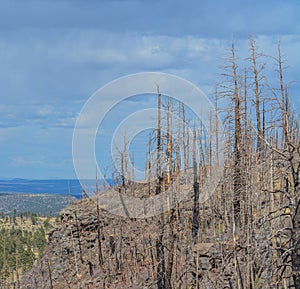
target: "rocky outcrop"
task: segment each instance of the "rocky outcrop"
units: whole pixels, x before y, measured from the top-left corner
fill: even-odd
[[[114,216],[103,210],[97,210],[96,202],[92,199],[84,199],[68,207],[61,212],[59,225],[49,234],[49,243],[43,257],[35,264],[33,268],[22,277],[21,284],[21,289],[49,289],[124,288],[157,288],[158,268],[168,271],[173,288],[225,288],[229,288],[235,281],[237,269],[246,270],[247,258],[252,258],[251,253],[253,249],[242,245],[243,240],[242,233],[233,245],[232,234],[227,231],[215,237],[214,228],[209,222],[211,215],[206,216],[207,223],[200,224],[206,230],[199,235],[200,242],[194,243],[191,227],[192,214],[191,203],[181,204],[177,211],[167,211],[162,215],[146,219],[133,219]],[[160,249],[163,255],[158,255],[157,240],[162,241]],[[204,211],[209,215],[209,210]]]

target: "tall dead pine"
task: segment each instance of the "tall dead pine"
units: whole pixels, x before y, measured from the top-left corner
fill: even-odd
[[[194,198],[193,211],[192,230],[192,235],[194,239],[194,243],[198,242],[197,241],[197,237],[199,228],[199,184],[197,178],[197,166],[196,151],[197,153],[196,146],[196,141],[197,137],[196,134],[196,130],[194,127],[193,136],[193,180]]]
[[[240,100],[238,78],[237,71],[237,67],[235,53],[234,41],[232,41],[231,55],[232,57],[231,62],[232,60],[232,72],[234,89],[233,93],[234,109],[234,125],[235,123],[234,130],[235,128],[234,135],[234,184],[233,201],[234,219],[237,226],[240,222],[240,198],[242,191],[243,187],[242,166],[241,149],[242,151],[242,137],[241,114],[241,105]]]
[[[168,139],[167,144],[168,162],[168,183],[169,185],[172,179],[173,161],[172,156],[173,144],[172,137],[173,139],[172,116],[172,110],[171,112],[172,106],[172,102],[169,97],[168,106],[168,114],[167,118],[168,122]]]
[[[157,289],[165,289],[165,259],[163,242],[164,234],[164,213],[161,214],[161,219],[158,220],[159,235],[156,241],[156,248],[157,268]],[[162,153],[161,130],[161,95],[158,84],[157,86],[158,106],[158,113],[157,136],[157,174],[158,182],[156,186],[156,194],[160,194],[161,192],[163,180],[162,171]]]
[[[258,55],[256,52],[255,41],[252,37],[250,39],[251,59],[254,78],[254,83],[255,103],[255,110],[256,114],[257,130],[258,136],[257,141],[257,145],[258,161],[260,158],[261,154],[263,150],[263,132],[261,122],[260,98],[260,93],[259,74],[259,70],[257,66],[257,61]]]
[[[285,157],[288,162],[291,176],[290,185],[287,179],[286,193],[294,195],[294,206],[292,206],[292,213],[291,250],[292,270],[294,285],[295,288],[300,288],[300,138],[299,125],[295,123],[295,124],[289,122],[289,118],[291,118],[291,113],[288,106],[289,101],[287,91],[284,84],[283,75],[283,62],[281,52],[280,41],[278,44],[278,66],[281,100],[281,119],[284,137],[284,149],[281,155]],[[291,136],[290,131],[293,131],[293,140]]]

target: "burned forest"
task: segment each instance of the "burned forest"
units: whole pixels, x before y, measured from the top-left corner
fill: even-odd
[[[286,62],[280,42],[276,45],[277,55],[268,56],[259,50],[253,37],[249,41],[247,59],[240,59],[233,40],[225,57],[219,82],[215,84],[215,92],[209,97],[215,109],[208,112],[207,122],[192,118],[185,105],[164,94],[163,85],[156,83],[157,127],[152,131],[145,149],[146,160],[145,164],[146,182],[137,182],[129,164],[134,162],[124,137],[124,145],[118,156],[119,173],[115,173],[116,185],[97,189],[93,195],[86,195],[79,201],[60,211],[60,219],[49,235],[48,245],[43,255],[13,288],[59,289],[64,288],[95,288],[214,289],[218,288],[239,289],[275,289],[300,288],[300,137],[298,112],[293,103],[298,95],[291,95],[291,80],[285,78]],[[122,195],[128,195],[144,201],[168,191],[171,197],[169,205],[160,214],[143,218],[133,217],[125,210],[125,216],[117,216],[105,210],[98,195],[109,194],[112,188]],[[1,288],[11,288],[13,281],[2,278]],[[216,182],[213,191],[209,192],[209,181]],[[216,181],[214,177],[221,166],[222,174]],[[189,197],[181,201],[179,196],[184,193]],[[276,81],[268,82],[270,73]]]

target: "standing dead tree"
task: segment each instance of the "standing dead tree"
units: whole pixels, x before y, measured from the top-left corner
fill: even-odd
[[[290,259],[291,264],[293,284],[294,288],[300,288],[300,142],[299,115],[290,111],[289,102],[288,87],[284,84],[283,63],[281,52],[280,41],[278,44],[278,57],[274,58],[278,67],[279,89],[270,88],[279,106],[280,116],[280,122],[279,127],[283,137],[279,139],[275,136],[276,142],[269,142],[265,139],[263,139],[268,147],[272,152],[277,164],[277,178],[280,183],[280,187],[274,186],[270,192],[275,195],[279,195],[281,200],[283,196],[288,200],[281,204],[278,210],[282,210],[285,212],[278,215],[288,217],[288,230],[290,236],[288,240],[289,245],[282,255],[281,274],[282,276],[289,266],[288,263]],[[284,244],[280,244],[281,247],[285,247]],[[278,134],[278,130],[273,130]],[[281,242],[287,242],[285,239]],[[279,91],[279,97],[277,91]]]
[[[253,75],[254,79],[254,93],[255,97],[254,104],[255,102],[256,124],[258,137],[257,140],[257,148],[258,160],[260,159],[262,151],[263,151],[263,140],[262,140],[264,132],[263,131],[262,123],[261,118],[261,85],[260,83],[262,78],[260,75],[262,70],[263,70],[263,66],[259,67],[257,62],[258,58],[262,56],[262,54],[258,54],[254,38],[252,36],[250,39],[250,45],[251,55],[250,60],[252,64]]]
[[[239,93],[239,87],[238,80],[236,59],[235,52],[234,41],[232,41],[232,46],[231,50],[232,56],[232,73],[234,89],[234,93],[233,97],[234,101],[234,121],[235,125],[234,142],[234,192],[233,200],[234,218],[235,225],[240,225],[240,200],[243,189],[242,162],[241,152],[242,148],[242,143],[241,112],[241,101]]]
[[[197,170],[197,146],[196,148],[197,142],[197,137],[196,130],[194,127],[193,136],[193,189],[194,193],[193,210],[192,232],[192,235],[194,239],[194,243],[198,242],[197,241],[198,232],[199,228],[199,186]]]
[[[164,216],[165,215],[161,214],[161,218],[158,222],[160,232],[157,240],[156,241],[156,256],[158,264],[157,265],[157,289],[161,289],[165,288],[165,258],[163,242],[164,234]],[[161,163],[162,159],[162,151],[161,128],[161,95],[158,84],[157,87],[157,97],[158,113],[157,136],[157,164],[158,162],[157,170],[157,174],[158,182],[156,186],[156,193],[157,195],[161,193],[163,180],[162,169]]]

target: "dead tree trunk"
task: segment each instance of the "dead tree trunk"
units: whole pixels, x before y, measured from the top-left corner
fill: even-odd
[[[232,41],[232,50],[231,48],[232,56],[232,68],[234,89],[234,93],[233,97],[234,103],[234,121],[235,125],[234,142],[234,182],[233,203],[235,224],[238,226],[240,223],[240,198],[242,191],[243,186],[242,177],[242,163],[241,156],[242,142],[242,138],[241,131],[242,133],[241,124],[241,107],[239,91],[237,71],[237,67],[235,55],[234,41]]]
[[[98,263],[100,266],[103,265],[103,259],[102,250],[101,237],[102,239],[101,232],[100,215],[100,210],[98,200],[97,202],[97,229],[98,245]]]
[[[286,108],[286,98],[284,85],[283,76],[283,62],[281,53],[281,49],[280,42],[278,44],[278,59],[279,79],[280,86],[281,100],[281,119],[283,131],[285,139],[285,143],[287,143],[289,141],[288,136],[288,116]]]
[[[163,242],[164,236],[164,216],[162,212],[161,218],[158,222],[158,226],[160,231],[158,238],[156,241],[156,255],[158,264],[157,265],[157,289],[165,289],[165,259]],[[157,172],[158,182],[156,188],[156,194],[160,194],[162,186],[163,181],[162,170],[162,166],[161,159],[162,155],[161,150],[162,152],[161,131],[161,94],[159,90],[159,86],[157,84],[158,102],[158,115],[157,138]]]
[[[169,248],[168,260],[166,268],[165,279],[165,289],[172,289],[171,281],[173,268],[174,261],[174,257],[175,245],[176,238],[174,230],[175,218],[176,218],[175,213],[175,209],[172,208],[170,213],[169,224],[169,229],[170,227],[169,234]]]
[[[258,136],[257,141],[257,146],[258,160],[260,160],[261,154],[263,150],[263,132],[261,124],[261,120],[260,101],[260,94],[259,75],[259,71],[257,67],[257,58],[258,56],[256,52],[255,42],[253,38],[251,38],[250,41],[251,56],[253,73],[254,75],[254,82],[255,102],[256,121],[257,123],[257,132]]]
[[[158,100],[158,115],[157,134],[157,173],[158,183],[156,187],[156,194],[160,194],[163,180],[162,171],[162,159],[161,161],[162,155],[162,150],[161,131],[161,95],[158,84],[157,86]]]
[[[192,228],[192,235],[195,243],[197,242],[197,238],[199,227],[199,184],[197,178],[197,169],[196,150],[196,130],[194,127],[193,138],[193,174],[194,178],[193,182],[194,196],[193,215]]]
[[[172,180],[173,161],[172,156],[173,144],[172,137],[173,139],[172,130],[172,103],[169,97],[168,106],[168,114],[167,118],[168,122],[168,140],[167,144],[168,162],[168,184],[170,184]]]
[[[292,248],[293,248],[291,257],[292,259],[292,267],[294,284],[295,289],[300,288],[300,198],[298,197],[298,201],[294,217],[293,216],[293,221],[292,242]],[[299,184],[298,182],[296,194],[299,196],[300,192],[299,188]]]

